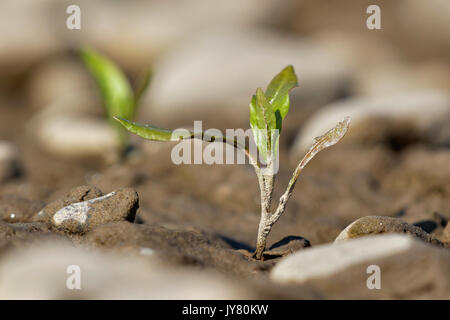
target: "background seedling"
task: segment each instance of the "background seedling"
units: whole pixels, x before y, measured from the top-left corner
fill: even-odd
[[[293,66],[288,66],[272,79],[265,92],[258,87],[250,102],[250,123],[256,145],[266,168],[262,169],[262,162],[252,155],[246,147],[241,145],[235,140],[230,141],[225,138],[216,139],[203,133],[197,134],[187,131],[185,135],[172,135],[173,131],[148,125],[137,124],[119,116],[115,117],[127,130],[149,140],[166,141],[176,141],[182,139],[201,139],[207,141],[221,141],[244,151],[255,170],[259,182],[261,205],[261,214],[254,257],[262,260],[266,244],[266,240],[273,226],[283,214],[296,182],[301,172],[310,160],[320,151],[335,144],[344,136],[348,129],[350,121],[349,116],[323,135],[316,138],[313,144],[296,168],[289,182],[286,190],[280,199],[276,210],[271,213],[270,209],[276,172],[275,171],[275,156],[278,150],[279,135],[282,127],[282,121],[287,114],[290,106],[289,91],[297,85],[297,78]]]
[[[102,101],[106,111],[106,114],[111,124],[115,128],[120,144],[122,151],[125,151],[128,145],[128,136],[124,128],[112,119],[116,116],[129,120],[133,120],[137,111],[140,101],[150,82],[150,71],[146,70],[138,80],[134,91],[126,76],[114,62],[90,48],[83,48],[81,51],[81,57],[85,65],[92,75],[100,91]]]

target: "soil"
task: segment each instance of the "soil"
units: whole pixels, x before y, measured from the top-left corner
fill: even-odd
[[[423,229],[448,245],[448,235],[444,231],[450,218],[450,150],[434,148],[419,136],[409,140],[411,128],[391,121],[382,126],[371,126],[373,140],[358,134],[358,128],[354,128],[342,143],[324,151],[311,162],[301,175],[285,213],[274,227],[270,235],[264,262],[252,259],[259,219],[259,192],[256,177],[249,165],[174,165],[170,158],[172,144],[144,141],[132,138],[134,148],[127,159],[115,164],[108,164],[99,159],[70,159],[57,157],[47,153],[38,146],[27,131],[27,122],[35,111],[26,101],[15,96],[0,102],[0,139],[11,141],[18,147],[20,155],[20,170],[16,176],[0,184],[0,253],[37,241],[69,241],[77,245],[93,246],[105,250],[133,252],[137,254],[141,248],[152,248],[169,264],[214,270],[249,282],[262,277],[266,279],[271,268],[282,256],[303,248],[333,242],[343,229],[357,219],[366,216],[383,216],[400,218]],[[82,235],[70,234],[52,229],[44,222],[36,222],[35,216],[47,204],[63,199],[73,188],[85,185],[95,186],[104,194],[123,188],[133,188],[139,194],[139,206],[134,223],[125,221],[102,224]],[[289,154],[293,138],[310,113],[310,108],[294,110],[287,120],[282,136],[280,171],[276,181],[274,200],[278,199],[284,191],[296,163]],[[206,119],[205,123],[217,124],[219,128],[236,127],[216,119]],[[263,290],[277,297],[283,296],[271,285]]]

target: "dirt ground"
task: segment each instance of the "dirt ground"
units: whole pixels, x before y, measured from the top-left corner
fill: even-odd
[[[33,110],[19,100],[1,103],[0,137],[14,142],[19,148],[20,164],[16,176],[0,184],[1,213],[4,222],[14,230],[15,236],[1,240],[3,249],[17,247],[50,236],[60,239],[68,237],[75,245],[86,245],[119,252],[134,252],[142,247],[150,247],[162,252],[163,258],[171,264],[212,270],[249,281],[267,276],[268,272],[284,253],[279,254],[268,251],[263,262],[252,259],[259,219],[259,192],[254,172],[250,165],[174,165],[169,158],[173,144],[143,141],[132,138],[136,148],[127,159],[114,164],[106,164],[102,159],[71,159],[56,157],[45,152],[26,135],[25,125]],[[319,154],[302,174],[285,213],[273,229],[268,242],[268,248],[280,241],[298,249],[332,242],[345,227],[356,219],[366,216],[383,216],[396,217],[422,228],[448,245],[443,231],[450,217],[449,207],[450,191],[450,152],[446,149],[432,148],[422,136],[411,140],[411,126],[373,119],[371,124],[372,132],[368,141],[355,126],[342,143]],[[33,222],[37,212],[47,204],[62,198],[73,188],[82,185],[97,186],[104,194],[125,187],[134,188],[139,195],[139,206],[135,222],[111,222],[97,227],[83,235],[70,235],[49,229],[45,224]],[[286,140],[281,149],[281,169],[276,181],[274,203],[284,190],[296,162],[288,154],[290,137],[307,117],[308,110],[299,110],[290,118],[285,132]],[[274,288],[264,288],[264,294],[279,297],[284,296]],[[15,218],[8,216],[14,210]]]

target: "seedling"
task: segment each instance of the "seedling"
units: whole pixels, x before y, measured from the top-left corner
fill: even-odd
[[[90,48],[83,48],[81,51],[81,57],[85,65],[92,75],[99,89],[106,112],[107,117],[111,124],[115,129],[122,151],[125,151],[128,145],[128,135],[122,126],[112,119],[116,116],[129,120],[133,120],[138,108],[141,98],[146,90],[150,81],[150,73],[147,69],[138,82],[134,91],[126,76],[114,62]]]
[[[315,138],[314,142],[293,173],[286,190],[279,200],[278,206],[274,212],[270,210],[275,177],[274,165],[276,160],[274,156],[278,150],[279,133],[282,127],[282,121],[287,114],[290,106],[289,91],[297,85],[297,78],[293,66],[288,66],[272,79],[265,92],[258,87],[250,102],[250,124],[257,147],[262,161],[249,152],[248,148],[241,145],[235,140],[222,139],[222,141],[244,151],[249,159],[249,163],[253,166],[259,182],[261,207],[261,215],[254,258],[262,259],[266,244],[266,240],[273,226],[285,211],[287,203],[292,194],[296,182],[301,172],[312,158],[320,151],[337,143],[344,136],[348,129],[350,121],[349,116],[323,135]],[[199,134],[187,131],[186,135],[172,135],[173,131],[159,128],[148,125],[141,125],[127,120],[121,117],[115,117],[127,130],[148,140],[165,141],[177,141],[181,139],[202,139],[210,142],[217,141],[215,137],[207,136],[203,133]],[[264,162],[266,166],[263,171],[262,163]]]

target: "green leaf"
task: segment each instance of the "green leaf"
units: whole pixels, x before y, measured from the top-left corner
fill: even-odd
[[[297,76],[296,78],[295,70],[291,64],[283,69],[280,73],[275,76],[269,84],[266,90],[265,94],[269,102],[272,106],[274,111],[279,111],[279,115],[281,118],[278,129],[281,130],[281,120],[287,115],[289,108],[290,103],[289,98],[289,91],[298,85]]]
[[[250,126],[252,130],[255,142],[256,145],[263,159],[267,160],[267,134],[265,130],[265,125],[263,112],[261,108],[257,104],[256,95],[253,95],[249,106],[250,108]]]
[[[256,129],[261,128],[265,128],[264,119],[264,117],[260,108],[258,108],[256,100],[256,95],[253,95],[249,106],[250,110],[250,125],[251,127]]]
[[[106,109],[107,113],[110,118],[117,116],[127,119],[132,119],[135,113],[133,92],[128,80],[117,65],[113,62],[90,48],[85,48],[81,50],[82,60],[90,71],[100,89],[104,105]]]
[[[288,112],[290,103],[289,98],[289,91],[297,85],[297,78],[293,67],[289,65],[273,78],[267,88],[265,94],[261,89],[257,89],[256,94],[253,96],[249,106],[250,108],[250,125],[252,129],[256,145],[264,160],[267,161],[268,153],[275,154],[278,144],[278,139],[282,126],[282,121]],[[273,130],[278,130],[278,134],[275,135]]]
[[[160,128],[149,125],[142,125],[128,120],[120,117],[113,117],[129,131],[143,138],[148,140],[159,141],[178,141],[179,139],[190,138],[192,137],[192,133],[188,132],[188,130],[184,136],[178,136],[178,139],[173,136],[174,131]]]
[[[252,129],[256,145],[264,160],[267,160],[267,156],[271,150],[271,140],[268,134],[271,130],[276,128],[276,117],[271,105],[267,100],[265,95],[262,90],[263,89],[258,88],[250,103],[250,125]]]
[[[262,114],[264,123],[264,129],[270,130],[272,129],[276,129],[276,118],[274,110],[271,105],[268,101],[262,89],[258,88],[256,92],[256,97],[257,109],[262,110]]]

